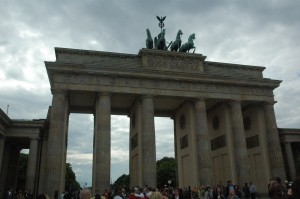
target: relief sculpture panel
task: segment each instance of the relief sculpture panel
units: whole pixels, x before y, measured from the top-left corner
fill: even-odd
[[[145,59],[148,60],[144,63],[143,67],[146,68],[157,69],[169,71],[182,71],[180,72],[187,71],[199,72],[203,71],[203,63],[199,60],[192,60],[180,58],[164,57],[147,56]]]

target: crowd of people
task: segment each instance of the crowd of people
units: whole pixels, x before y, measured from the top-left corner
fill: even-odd
[[[242,187],[236,185],[230,180],[228,180],[225,186],[221,181],[215,186],[209,186],[209,185],[189,187],[178,188],[168,187],[166,186],[159,189],[153,188],[147,186],[143,188],[139,187],[135,187],[130,190],[125,188],[126,187],[121,187],[112,191],[106,190],[101,194],[98,189],[92,196],[90,190],[86,189],[80,191],[73,195],[68,193],[62,194],[60,199],[91,199],[89,198],[96,199],[243,199],[241,198],[249,199],[253,199],[258,198],[256,186],[251,182],[247,183]],[[269,198],[276,199],[300,199],[300,177],[297,177],[291,185],[287,182],[282,183],[280,177],[270,179],[270,183],[268,184],[268,188]]]
[[[209,186],[209,185],[189,187],[177,188],[170,187],[165,186],[159,189],[146,186],[147,187],[135,187],[130,190],[124,187],[117,188],[112,191],[106,190],[102,193],[97,189],[93,195],[88,188],[73,192],[65,192],[60,195],[56,194],[53,198],[58,199],[239,199],[243,198],[248,199],[253,199],[258,198],[256,187],[252,182],[246,183],[242,188],[238,185],[234,185],[232,181],[228,180],[226,185],[223,185],[221,181],[215,186]],[[280,177],[270,179],[270,183],[268,185],[269,198],[274,199],[300,199],[300,177],[297,177],[292,184],[288,183],[282,183]],[[30,193],[21,191],[15,192],[10,188],[4,195],[3,199],[32,199],[33,195]],[[40,194],[36,199],[49,199],[49,197],[45,194]]]

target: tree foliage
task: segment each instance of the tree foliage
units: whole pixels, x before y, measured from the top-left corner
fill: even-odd
[[[29,154],[20,153],[19,163],[18,167],[17,186],[17,190],[24,190],[25,188],[26,178],[27,166]],[[76,176],[72,169],[72,167],[70,163],[66,163],[65,185],[65,189],[69,191],[73,191],[78,190],[80,189],[80,185],[76,180]]]
[[[66,163],[66,167],[65,180],[65,188],[67,191],[71,191],[72,192],[80,189],[80,184],[77,182],[75,173],[73,172],[72,167],[70,163]]]
[[[126,174],[121,175],[115,182],[114,182],[112,186],[114,187],[112,188],[115,188],[124,187],[124,186],[129,188],[130,186],[130,176]]]
[[[17,183],[17,190],[23,190],[25,189],[26,177],[27,167],[28,159],[29,155],[28,154],[20,153],[19,161],[18,166]]]
[[[160,160],[158,160],[156,165],[157,167],[157,186],[160,187],[164,186],[165,185],[169,185],[167,181],[171,180],[171,185],[175,185],[176,175],[176,163],[175,158],[169,157],[165,157]]]
[[[174,186],[176,185],[176,163],[175,158],[169,157],[165,157],[156,162],[157,172],[157,185],[158,187],[162,187],[165,185],[169,185],[168,181],[171,180],[171,185]],[[125,174],[123,174],[112,184],[113,188],[117,188],[122,186],[129,187],[130,187],[130,176]]]

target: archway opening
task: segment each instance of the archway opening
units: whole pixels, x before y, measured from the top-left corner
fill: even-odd
[[[92,114],[75,114],[71,113],[69,119],[68,137],[67,148],[67,158],[66,163],[70,163],[73,171],[75,172],[77,182],[79,183],[81,187],[92,187],[92,172],[93,152],[94,118]],[[69,189],[69,186],[64,188]]]

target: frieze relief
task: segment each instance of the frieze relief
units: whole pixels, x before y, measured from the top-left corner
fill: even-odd
[[[195,59],[193,60],[180,58],[164,57],[147,56],[147,57],[142,58],[146,61],[143,63],[143,67],[146,68],[163,70],[172,71],[191,71],[195,72],[196,71],[200,72],[203,71],[203,62],[199,60]]]
[[[91,75],[73,74],[57,74],[54,79],[54,82],[59,83],[85,84],[108,86],[129,87],[136,88],[145,88],[164,89],[177,91],[200,92],[232,93],[255,95],[273,96],[272,89],[265,88],[261,87],[254,87],[234,85],[230,85],[211,83],[191,82],[171,80],[146,79],[132,78],[122,77],[100,76]]]

